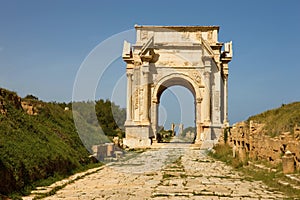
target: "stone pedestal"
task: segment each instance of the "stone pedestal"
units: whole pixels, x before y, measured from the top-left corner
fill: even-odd
[[[293,154],[289,151],[288,150],[282,158],[282,161],[283,173],[286,174],[294,173],[295,169],[295,163]]]
[[[204,125],[203,128],[203,140],[212,140],[211,133],[211,127],[208,125]]]
[[[201,144],[201,141],[203,141],[203,133],[204,135],[203,130],[204,130],[203,128],[203,124],[199,122],[200,123],[197,123],[196,133],[196,137],[195,144]]]
[[[150,132],[151,130],[150,125],[135,125],[129,126],[131,125],[127,125],[125,126],[126,138],[123,139],[123,143],[124,145],[129,147],[130,148],[146,148],[150,146],[151,146],[152,143],[150,138],[148,137],[151,135]]]
[[[114,143],[107,143],[107,155],[108,157],[112,157],[114,152]]]

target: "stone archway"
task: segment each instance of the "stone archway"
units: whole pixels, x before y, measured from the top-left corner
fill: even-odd
[[[126,137],[124,140],[124,144],[130,147],[143,147],[150,146],[156,137],[158,121],[158,105],[162,92],[169,87],[176,85],[180,85],[191,91],[194,97],[195,103],[196,139],[195,143],[201,143],[201,141],[209,141],[213,143],[221,133],[221,129],[228,124],[227,113],[227,88],[228,66],[232,56],[232,47],[231,42],[225,43],[223,52],[220,51],[224,44],[218,42],[218,33],[219,27],[215,26],[135,26],[137,34],[136,43],[132,46],[125,41],[123,51],[123,59],[127,64],[126,70],[127,76],[127,116],[125,124]]]
[[[153,132],[157,134],[158,126],[158,109],[160,101],[160,98],[163,92],[170,87],[175,86],[180,86],[184,87],[189,90],[192,94],[194,98],[195,109],[195,119],[196,129],[198,134],[196,138],[196,142],[199,142],[201,137],[200,124],[201,126],[201,103],[203,98],[202,97],[200,89],[205,87],[201,85],[197,85],[193,79],[186,75],[182,73],[179,73],[175,72],[177,73],[172,73],[168,74],[164,77],[159,80],[158,80],[153,89],[152,95],[151,110],[151,123]],[[154,133],[154,140],[156,136]]]

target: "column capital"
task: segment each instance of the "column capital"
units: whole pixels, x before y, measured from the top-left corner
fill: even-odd
[[[228,119],[224,119],[223,124],[225,128],[226,128],[230,126],[229,123]]]
[[[141,64],[142,67],[149,67],[150,63],[151,62],[147,62],[143,61]]]
[[[203,73],[206,77],[209,77],[211,75],[211,71],[209,70],[208,70]]]
[[[152,102],[156,104],[158,104],[159,103],[157,98],[152,98]]]
[[[143,64],[142,63],[141,61],[136,61],[136,59],[133,63],[133,66],[135,67],[139,67]]]
[[[228,74],[223,74],[224,79],[227,80],[228,80]]]
[[[196,103],[200,103],[204,100],[203,99],[202,97],[198,97],[197,99],[196,97]]]

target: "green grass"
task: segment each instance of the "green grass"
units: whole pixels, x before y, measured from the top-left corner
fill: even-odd
[[[95,173],[100,170],[96,170],[96,171],[88,173],[85,174],[85,175],[78,177],[77,178],[73,180],[58,186],[54,187],[51,191],[44,193],[39,194],[34,197],[34,200],[41,199],[56,194],[56,192],[62,189],[68,185],[69,184],[73,183],[77,180],[81,179],[91,174]],[[103,164],[99,163],[95,163],[88,165],[81,168],[75,170],[74,173],[82,172],[92,168],[100,167]],[[67,177],[59,177],[58,179],[53,182],[52,183],[52,179],[50,182],[47,182],[47,180],[45,180],[47,184],[46,185],[46,186],[50,185],[55,182],[58,181],[59,181]]]
[[[22,100],[34,106],[38,114],[36,115],[29,115],[21,108],[21,100],[16,93],[0,88],[0,172],[0,194],[17,199],[23,195],[28,195],[32,189],[38,186],[48,185],[56,181],[71,175],[78,171],[83,170],[93,162],[89,157],[90,154],[83,144],[77,132],[77,128],[74,123],[72,110],[65,111],[64,109],[67,105],[71,110],[73,105],[64,103],[48,102],[50,103],[40,101],[36,98],[27,98]],[[96,103],[99,117],[98,121],[104,123],[108,122],[109,126],[105,126],[105,130],[112,136],[120,131],[110,130],[116,126],[116,122],[112,122],[112,114],[108,113],[107,107],[114,106],[115,113],[122,109],[106,101],[100,101]],[[99,128],[87,121],[92,119],[87,116],[78,116],[82,118],[82,124],[78,125],[84,127],[87,135],[87,146],[90,151],[91,144],[99,144],[105,141],[109,141],[106,136],[99,134]],[[118,119],[122,122],[123,113],[121,113]],[[104,110],[107,115],[101,115]]]
[[[293,135],[293,130],[295,126],[296,125],[300,126],[300,102],[296,102],[288,104],[284,104],[279,108],[273,109],[251,117],[247,120],[249,121],[252,120],[256,122],[263,123],[265,124],[264,131],[269,135],[273,137],[279,135],[280,133],[290,131]]]
[[[43,109],[38,116],[33,116],[27,115],[22,109],[17,109],[11,104],[6,104],[7,116],[1,116],[0,123],[1,127],[0,132],[0,177],[5,180],[0,182],[0,193],[9,193],[13,191],[21,190],[26,186],[31,184],[37,180],[53,176],[55,173],[60,174],[71,174],[74,169],[78,168],[82,165],[90,163],[89,155],[88,151],[84,148],[77,134],[72,121],[72,117],[71,113],[66,113],[59,107],[49,103],[44,105]]]
[[[246,176],[248,180],[252,180],[261,181],[271,188],[272,188],[277,191],[279,191],[283,193],[288,197],[291,198],[300,197],[300,191],[292,188],[291,186],[285,186],[278,183],[278,180],[283,180],[287,182],[291,182],[290,180],[285,177],[283,173],[279,172],[268,172],[265,170],[260,170],[254,169],[250,167],[245,167],[240,169],[240,171]]]
[[[214,147],[216,153],[208,152],[209,155],[214,158],[232,166],[237,169],[243,167],[243,165],[248,161],[244,161],[244,162],[238,159],[238,157],[233,158],[232,155],[232,151],[231,147],[227,144],[221,145],[219,144]]]
[[[34,182],[39,180],[46,179],[54,181],[61,178],[72,174],[74,170],[90,163],[89,153],[82,144],[80,139],[77,134],[72,119],[72,113],[64,112],[62,108],[51,103],[44,103],[39,115],[35,116],[30,116],[20,109],[16,109],[14,105],[6,103],[7,115],[0,118],[0,176],[2,180],[0,183],[0,193],[4,194],[17,193],[21,195],[27,195],[35,186]]]
[[[65,178],[69,177],[69,175],[64,175],[56,173],[54,175],[45,179],[42,179],[35,182],[32,184],[36,187],[39,187],[48,186],[52,184]],[[78,168],[74,170],[69,174],[72,175],[77,173],[86,171],[86,170],[94,168],[99,167],[103,165],[103,163],[92,163],[87,165],[81,166]]]
[[[173,177],[177,177],[176,176],[172,174],[164,173],[163,175],[163,179],[168,179]]]
[[[252,181],[261,181],[271,188],[272,188],[277,191],[279,191],[283,193],[289,198],[291,198],[300,197],[300,191],[294,189],[290,186],[284,186],[279,184],[277,180],[283,180],[288,182],[292,182],[290,180],[285,177],[281,170],[279,170],[276,172],[270,172],[266,170],[259,169],[251,167],[252,166],[247,165],[247,160],[243,162],[239,160],[239,158],[238,157],[234,158],[232,156],[232,150],[230,146],[226,144],[219,144],[214,147],[215,151],[214,153],[210,152],[209,151],[208,155],[229,165],[239,172],[242,172],[243,176],[245,176],[245,180]],[[277,170],[281,168],[281,166],[276,166]],[[265,162],[260,162],[261,165]]]

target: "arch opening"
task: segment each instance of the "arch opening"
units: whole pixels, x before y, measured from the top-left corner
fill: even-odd
[[[171,74],[163,78],[157,82],[156,86],[153,91],[153,96],[152,107],[153,109],[151,113],[151,123],[153,132],[154,140],[158,141],[160,139],[158,122],[159,124],[159,112],[160,102],[164,93],[170,89],[174,87],[180,87],[184,90],[191,96],[189,103],[193,108],[191,114],[193,117],[193,125],[190,124],[185,128],[190,127],[190,130],[194,130],[193,133],[189,132],[189,137],[191,138],[190,142],[195,142],[196,138],[200,139],[200,130],[201,130],[199,122],[200,120],[201,102],[197,101],[197,97],[199,99],[201,98],[199,86],[194,83],[194,81],[184,74],[177,73],[175,74]],[[171,128],[173,132],[177,124],[180,129],[180,134],[184,135],[183,130],[184,125],[180,119],[179,123],[174,122],[175,127]],[[182,109],[182,105],[178,106]],[[174,107],[171,109],[174,110]],[[182,103],[184,104],[188,102]],[[171,127],[173,126],[168,125]],[[180,105],[180,100],[179,103]]]
[[[193,86],[190,82],[185,79],[177,77],[173,77],[175,78],[171,78],[162,83],[158,88],[156,96],[157,99],[159,100],[163,92],[167,89],[173,86],[181,86],[187,89],[193,94],[194,98],[196,98],[195,95],[195,90]]]
[[[180,142],[191,143],[195,140],[195,97],[193,93],[186,87],[181,85],[175,84],[164,89],[162,93],[159,94],[158,115],[158,134],[166,136],[170,136],[170,134],[176,137],[170,142]]]

